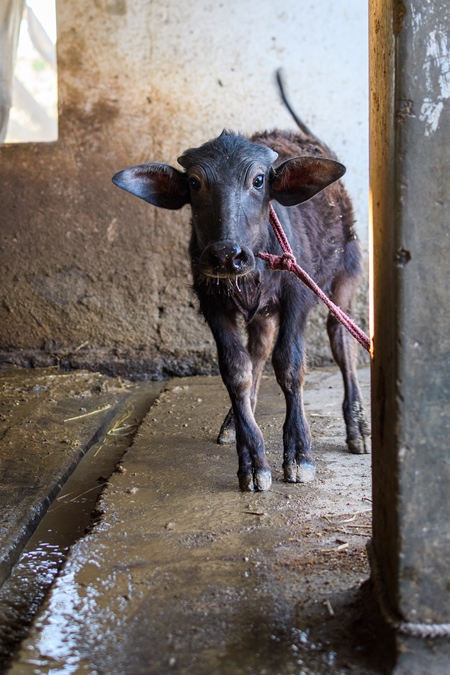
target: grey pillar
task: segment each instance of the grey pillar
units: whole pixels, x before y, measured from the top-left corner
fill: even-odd
[[[371,122],[371,185],[373,249],[373,318],[375,330],[373,368],[373,473],[374,493],[373,572],[378,575],[378,594],[384,595],[385,613],[399,622],[395,674],[450,673],[450,637],[418,637],[446,633],[450,623],[450,3],[425,0],[372,0],[370,4]]]

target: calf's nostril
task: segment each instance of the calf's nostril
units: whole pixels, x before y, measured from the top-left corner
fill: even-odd
[[[233,257],[232,262],[233,267],[237,270],[240,270],[245,262],[246,257],[243,251],[239,250]]]

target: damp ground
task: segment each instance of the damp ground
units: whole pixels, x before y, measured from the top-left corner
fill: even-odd
[[[96,468],[85,472],[96,480],[99,494],[90,524],[69,544],[45,540],[45,531],[58,528],[48,520],[63,503],[81,499],[86,477],[72,489],[67,484],[56,498],[3,588],[2,640],[6,647],[3,672],[11,674],[68,674],[128,675],[177,673],[198,675],[358,673],[362,675],[389,672],[379,630],[379,619],[370,590],[366,543],[371,537],[371,455],[353,456],[346,451],[344,426],[341,413],[342,386],[339,372],[334,368],[313,370],[307,375],[305,406],[312,432],[317,470],[316,481],[305,485],[285,484],[282,479],[281,439],[285,402],[272,374],[263,377],[257,413],[274,479],[269,493],[239,493],[235,446],[219,446],[214,441],[229,404],[220,378],[188,378],[167,382],[146,415],[129,415],[134,385],[83,373],[77,378],[92,378],[65,393],[68,398],[85,394],[85,399],[76,399],[78,414],[65,415],[91,424],[96,415],[81,417],[108,404],[94,397],[105,394],[116,400],[110,418],[102,422],[102,432],[94,441],[91,425],[82,440],[88,446],[82,463],[106,454],[113,458],[112,474]],[[47,546],[45,562],[34,565],[40,578],[48,581],[36,590],[35,579],[20,567],[38,559]],[[367,410],[369,402],[369,371],[361,368],[359,374]],[[126,433],[130,447],[108,448],[108,441]]]

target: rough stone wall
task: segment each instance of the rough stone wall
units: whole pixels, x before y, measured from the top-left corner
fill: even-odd
[[[57,0],[59,105],[59,139],[56,143],[0,146],[0,263],[2,274],[0,297],[0,350],[4,361],[34,365],[60,363],[64,366],[86,366],[104,371],[150,377],[214,371],[215,348],[208,331],[198,315],[190,287],[187,245],[189,234],[189,211],[160,211],[112,186],[111,175],[129,165],[152,160],[175,164],[182,151],[219,134],[224,126],[243,132],[275,127],[296,128],[280,102],[272,76],[278,66],[284,67],[292,100],[300,115],[335,151],[348,168],[346,183],[354,199],[363,247],[367,241],[367,88],[366,55],[367,9],[359,0],[286,1],[274,4],[266,0],[224,3],[128,0]],[[311,320],[309,343],[310,362],[330,359],[322,314]],[[366,324],[367,305],[364,281],[357,311],[358,322]]]

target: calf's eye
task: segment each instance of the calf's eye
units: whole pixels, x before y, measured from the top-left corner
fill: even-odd
[[[192,190],[197,191],[198,191],[201,189],[201,185],[200,181],[196,178],[194,177],[190,177],[189,179],[189,183]]]
[[[264,182],[264,175],[262,174],[260,174],[256,176],[253,181],[253,187],[260,190],[261,189],[262,189]]]

